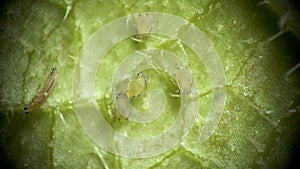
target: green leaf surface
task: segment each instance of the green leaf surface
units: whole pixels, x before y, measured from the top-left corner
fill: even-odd
[[[7,1],[1,9],[0,22],[0,129],[0,167],[13,168],[153,168],[287,168],[293,156],[300,116],[299,98],[300,84],[299,68],[289,74],[289,70],[299,63],[300,50],[299,45],[295,20],[291,19],[287,22],[289,30],[271,41],[269,40],[281,31],[277,24],[284,12],[285,8],[278,8],[278,4],[275,0],[268,4],[250,0],[246,1],[230,0],[226,1],[214,0],[191,1],[185,0],[170,1],[166,0],[141,1],[121,0],[114,1],[54,0],[25,0]],[[114,129],[127,134],[132,137],[147,137],[157,134],[171,126],[178,115],[174,112],[178,107],[180,101],[170,97],[166,110],[159,120],[148,126],[139,126],[128,121],[117,121],[108,107],[112,104],[111,83],[114,72],[124,58],[136,50],[155,48],[171,51],[182,59],[192,70],[201,95],[199,111],[192,129],[179,145],[160,155],[144,158],[125,158],[106,151],[91,140],[81,126],[74,110],[73,99],[73,79],[74,69],[84,45],[95,32],[112,21],[124,16],[141,12],[158,12],[171,14],[186,19],[200,29],[214,45],[224,69],[226,78],[226,104],[221,120],[212,136],[205,143],[199,143],[198,138],[206,121],[211,99],[211,89],[208,73],[193,51],[183,44],[180,46],[178,42],[159,35],[152,36],[143,43],[138,43],[129,38],[119,43],[108,52],[97,71],[95,83],[95,96],[105,118]],[[36,93],[38,86],[43,84],[53,66],[57,67],[59,78],[53,94],[41,108],[28,114],[24,114],[23,109],[24,104],[29,102]],[[141,110],[144,96],[153,89],[160,88],[165,92],[174,93],[178,90],[171,77],[165,73],[148,70],[151,81],[147,87],[146,93],[135,100],[132,105]],[[288,4],[287,0],[283,2],[284,6]]]

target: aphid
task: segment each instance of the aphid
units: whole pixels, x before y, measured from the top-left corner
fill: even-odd
[[[124,119],[128,120],[128,116],[130,115],[129,109],[129,105],[131,103],[128,103],[127,99],[126,101],[127,97],[126,93],[120,93],[115,96],[114,105],[110,107],[114,108],[113,109],[113,113],[115,117],[116,116],[118,119],[120,121]],[[122,112],[123,116],[118,112]]]
[[[127,91],[127,95],[130,99],[134,99],[134,98],[139,96],[145,88],[146,86],[146,84],[149,79],[147,75],[145,73],[141,72],[139,73],[138,73],[136,77],[130,81],[128,87]]]
[[[25,105],[24,110],[25,113],[28,113],[32,111],[36,110],[41,107],[41,106],[47,99],[52,93],[54,89],[58,76],[57,69],[54,67],[49,75],[46,80],[43,87],[42,88],[32,99],[31,102]]]
[[[191,92],[191,88],[194,80],[193,77],[192,72],[185,66],[178,66],[175,71],[174,74],[175,79],[179,85],[180,89],[180,94],[189,94]]]
[[[134,17],[135,22],[135,26],[137,30],[137,35],[133,38],[132,38],[133,40],[138,42],[142,42],[148,38],[149,38],[150,33],[152,29],[152,19],[149,13],[141,13],[143,14],[138,14],[138,15]]]

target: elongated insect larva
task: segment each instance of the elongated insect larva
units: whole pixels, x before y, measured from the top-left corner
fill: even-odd
[[[36,110],[41,107],[41,106],[53,92],[55,87],[56,82],[58,77],[57,69],[54,67],[49,75],[46,80],[41,90],[32,98],[31,102],[25,105],[24,110],[25,113],[28,113],[32,111]]]

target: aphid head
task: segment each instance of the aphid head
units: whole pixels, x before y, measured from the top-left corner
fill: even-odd
[[[128,96],[124,93],[118,93],[115,95],[115,99],[120,99]]]
[[[58,69],[56,67],[52,67],[52,72],[54,72]]]
[[[142,72],[139,72],[137,75],[137,77],[141,77],[142,78],[147,82],[149,81],[149,79],[148,75]]]
[[[29,112],[29,110],[27,105],[25,105],[24,107],[24,111],[27,115]]]

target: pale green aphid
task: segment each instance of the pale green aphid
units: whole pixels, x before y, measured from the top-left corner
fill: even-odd
[[[126,93],[120,93],[115,96],[115,102],[113,106],[112,104],[112,111],[115,119],[115,117],[117,117],[119,121],[128,120],[129,112],[125,112],[128,111],[128,103],[126,101],[127,97]],[[124,114],[128,115],[125,117],[120,114],[119,111],[125,111]]]
[[[53,92],[55,87],[56,82],[58,78],[58,76],[57,69],[54,67],[51,72],[48,76],[41,90],[32,98],[31,102],[25,105],[24,110],[25,113],[28,113],[35,110],[39,109],[42,105]]]
[[[130,99],[134,99],[134,98],[139,96],[146,87],[146,84],[149,79],[147,75],[145,73],[141,72],[137,74],[136,77],[129,82],[127,91],[127,95]]]
[[[193,77],[192,72],[185,66],[178,66],[175,71],[174,73],[174,77],[180,88],[180,94],[189,94],[191,92],[191,88],[194,80]]]
[[[149,38],[151,30],[152,30],[152,19],[149,13],[141,13],[134,17],[135,27],[137,30],[137,35],[131,39],[138,42],[142,42],[148,38]]]

